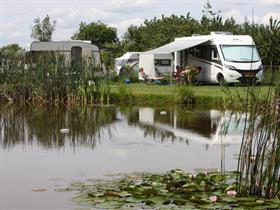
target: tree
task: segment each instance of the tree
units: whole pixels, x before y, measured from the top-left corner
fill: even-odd
[[[52,36],[55,30],[56,22],[56,21],[51,22],[50,19],[50,18],[47,14],[46,16],[41,23],[39,16],[38,17],[34,19],[34,25],[32,28],[31,38],[33,38],[39,41],[50,41],[52,40]]]
[[[0,62],[1,64],[1,60],[5,58],[13,58],[13,59],[22,57],[23,55],[23,49],[17,44],[8,44],[10,45],[6,45],[1,48],[0,49]]]
[[[202,11],[205,16],[210,19],[213,19],[221,13],[221,11],[222,10],[214,11],[212,6],[209,0],[207,0],[207,2],[205,6],[203,6],[204,8]]]
[[[91,24],[86,24],[85,22],[81,22],[79,28],[79,29],[72,37],[72,39],[79,40],[89,40],[94,44],[95,44],[99,46],[105,46],[106,44],[110,44],[115,43],[118,41],[116,29],[108,26],[107,25],[100,22],[95,23],[95,22],[89,23]]]

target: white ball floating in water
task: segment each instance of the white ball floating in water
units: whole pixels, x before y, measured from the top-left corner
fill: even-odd
[[[60,132],[65,134],[68,133],[69,133],[69,129],[65,128],[64,129],[60,129]]]
[[[166,115],[168,113],[165,111],[160,111],[160,115]]]

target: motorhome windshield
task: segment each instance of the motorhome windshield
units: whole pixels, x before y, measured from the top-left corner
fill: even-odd
[[[256,62],[260,60],[260,58],[257,50],[255,46],[253,45],[222,45],[220,46],[224,57],[224,60],[232,62]]]

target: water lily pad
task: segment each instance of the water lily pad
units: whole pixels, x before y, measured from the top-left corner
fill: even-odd
[[[96,208],[103,209],[115,209],[119,208],[124,204],[123,202],[111,201],[106,201],[106,202],[98,204],[95,205]]]
[[[280,207],[280,201],[277,199],[264,199],[253,197],[236,197],[227,194],[229,190],[235,191],[236,185],[232,179],[232,175],[221,175],[221,172],[214,172],[200,173],[195,176],[191,176],[181,170],[176,169],[164,174],[146,174],[139,177],[130,177],[128,174],[121,179],[106,180],[89,183],[76,182],[63,189],[59,189],[59,191],[78,191],[77,195],[72,200],[81,205],[90,206],[99,209],[160,209],[161,207],[169,209],[233,209],[260,209],[264,208],[269,209],[275,209]],[[208,199],[212,196],[218,197],[213,203]]]
[[[135,187],[134,192],[133,190],[134,195],[142,196],[146,196],[147,197],[153,195],[157,193],[157,190],[152,187],[148,186],[143,186],[139,185]]]

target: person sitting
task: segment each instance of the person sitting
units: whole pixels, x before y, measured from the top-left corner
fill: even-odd
[[[192,83],[196,80],[197,80],[198,75],[201,71],[203,69],[199,66],[197,66],[195,67],[190,68],[188,69],[190,70],[186,71],[186,78],[187,76],[188,83]]]
[[[145,73],[143,68],[142,66],[139,70],[139,74],[142,79],[142,80],[147,81],[162,80],[163,78],[164,77],[159,77],[148,75]]]
[[[200,66],[196,67],[192,67],[186,66],[186,68],[180,72],[178,77],[183,81],[187,81],[189,83],[193,83],[197,78],[197,77],[201,70],[201,67]]]
[[[176,67],[176,72],[174,72],[175,74],[173,75],[177,78],[181,76],[180,75],[183,70],[178,64]]]

